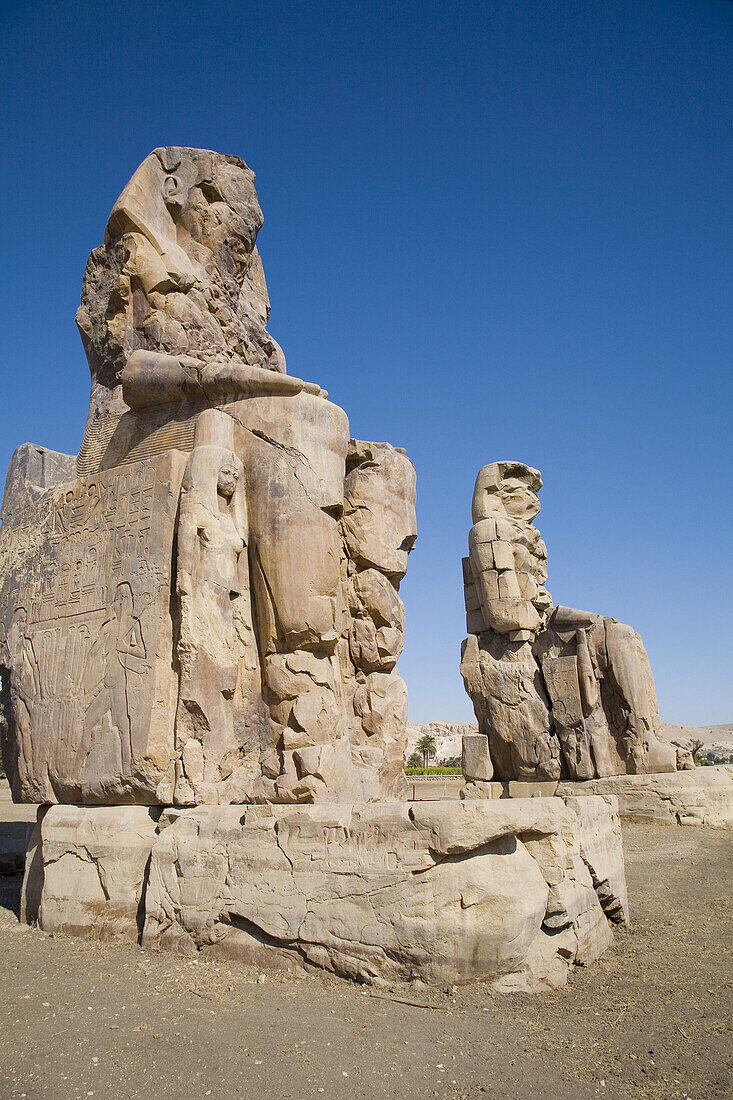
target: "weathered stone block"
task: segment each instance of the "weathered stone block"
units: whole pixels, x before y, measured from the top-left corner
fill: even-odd
[[[582,783],[562,782],[557,789],[561,797],[576,796],[579,805],[585,795],[613,796],[617,799],[620,818],[625,821],[644,823],[701,825],[720,828],[733,828],[733,765],[717,765],[670,773],[614,776],[605,777]]]
[[[528,798],[551,797],[556,794],[558,787],[558,781],[532,781],[512,780],[507,785],[509,798]]]
[[[500,782],[485,782],[477,780],[470,780],[461,788],[459,793],[462,800],[498,799],[505,797],[505,786]]]
[[[578,798],[564,794],[563,801],[573,812],[579,824],[579,842],[581,855],[592,877],[593,885],[608,919],[617,924],[626,925],[629,919],[629,911],[619,810],[617,798],[612,795],[593,798]]]
[[[302,966],[309,962],[362,981],[418,977],[428,981],[490,980],[500,988],[534,989],[563,982],[573,961],[591,961],[610,941],[608,923],[581,852],[579,817],[558,799],[302,807],[200,807],[177,812],[154,844],[146,900],[144,944],[280,966]],[[598,799],[597,814],[611,816],[610,806]],[[537,849],[544,842],[551,855]]]
[[[156,837],[159,808],[139,806],[103,807],[58,806],[40,808],[38,822],[28,850],[22,894],[21,918],[29,923],[37,922],[45,932],[61,932],[97,938],[138,940],[142,925],[142,903],[150,854]]]
[[[475,780],[488,783],[493,777],[493,766],[490,755],[488,738],[482,734],[464,734],[462,740],[462,770],[464,777],[468,780]]]

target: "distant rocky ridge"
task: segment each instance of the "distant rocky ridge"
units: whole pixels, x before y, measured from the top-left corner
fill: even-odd
[[[703,746],[702,751],[711,763],[725,763],[733,761],[733,724],[697,727],[662,722],[661,728],[663,740],[690,749],[698,740]],[[427,734],[435,739],[437,749],[436,764],[461,755],[461,742],[463,734],[477,733],[478,723],[460,723],[448,721],[434,721],[427,724],[408,722],[407,728],[408,736],[406,759],[414,751],[420,739]]]
[[[435,739],[437,751],[434,763],[439,764],[451,758],[460,757],[462,746],[462,738],[464,734],[476,733],[478,729],[477,723],[460,723],[448,721],[435,721],[427,724],[407,723],[407,730],[408,742],[406,752],[406,760],[412,754],[421,738],[425,735],[431,736]]]
[[[705,756],[710,764],[719,764],[733,762],[733,724],[699,727],[688,726],[668,723],[662,723],[662,738],[686,749],[691,750],[699,742],[703,743],[697,757]]]

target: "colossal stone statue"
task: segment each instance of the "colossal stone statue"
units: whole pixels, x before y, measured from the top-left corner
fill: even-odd
[[[401,796],[407,694],[395,667],[404,639],[404,609],[397,593],[415,537],[415,471],[402,450],[349,439],[348,419],[319,386],[287,375],[282,351],[266,330],[270,302],[255,241],[263,220],[251,172],[239,158],[196,149],[164,148],[147,157],[112,208],[103,244],[89,255],[77,318],[92,376],[89,415],[73,473],[71,457],[20,447],[8,473],[0,541],[8,766],[17,798],[90,803],[304,802]]]
[[[538,493],[542,483],[539,471],[518,462],[496,462],[481,468],[475,483],[468,557],[463,562],[468,638],[463,642],[461,670],[486,745],[472,737],[463,752],[466,777],[480,784],[495,775],[499,780],[557,780],[561,777],[582,780],[618,774],[675,770],[675,750],[659,741],[660,724],[652,675],[641,639],[631,628],[610,618],[553,605],[545,586],[547,550],[533,521],[540,509]]]

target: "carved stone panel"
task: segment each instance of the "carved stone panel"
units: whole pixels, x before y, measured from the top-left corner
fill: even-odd
[[[578,677],[578,662],[576,656],[546,657],[542,664],[542,670],[553,707],[553,716],[560,726],[572,726],[583,721],[582,705]]]
[[[9,706],[8,766],[16,797],[35,802],[76,801],[85,803],[170,801],[176,683],[173,667],[170,603],[173,538],[185,457],[174,451],[160,457],[58,485],[6,519],[0,535],[2,662]]]

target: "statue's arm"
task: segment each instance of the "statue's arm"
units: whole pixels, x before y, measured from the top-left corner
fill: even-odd
[[[133,408],[169,403],[191,397],[212,401],[229,396],[262,392],[293,395],[302,391],[318,396],[325,396],[325,392],[316,384],[274,371],[233,361],[226,361],[206,363],[191,356],[182,355],[178,356],[140,349],[131,354],[122,372],[123,395],[127,404]]]
[[[131,409],[182,400],[196,391],[198,383],[197,361],[187,356],[178,356],[142,350],[138,350],[131,354],[122,372],[123,397]]]
[[[317,384],[306,382],[299,378],[275,371],[234,361],[215,361],[202,366],[200,384],[206,396],[219,397],[234,393],[251,394],[261,391],[280,394],[296,394],[302,391],[317,396],[325,396],[325,392]]]

